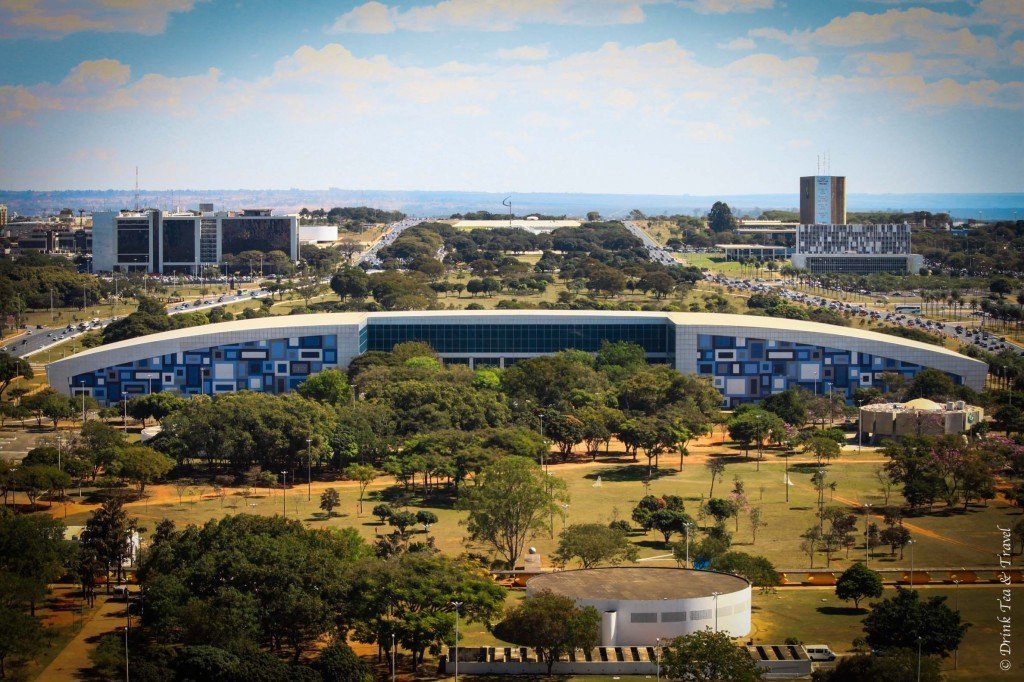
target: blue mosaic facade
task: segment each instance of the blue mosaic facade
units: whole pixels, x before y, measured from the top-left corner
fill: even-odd
[[[849,398],[858,387],[882,387],[879,375],[886,372],[897,372],[909,378],[924,368],[919,365],[874,355],[824,347],[763,339],[713,335],[698,335],[698,374],[713,377],[713,383],[725,397],[727,406],[756,400],[791,387],[799,387],[815,393],[841,392]]]
[[[244,390],[280,393],[292,390],[312,374],[337,366],[337,336],[324,335],[274,339],[219,346],[150,358],[74,376],[71,384],[72,392],[86,389],[102,404],[118,403],[124,393],[130,397],[158,391],[172,391],[184,395],[214,394]]]

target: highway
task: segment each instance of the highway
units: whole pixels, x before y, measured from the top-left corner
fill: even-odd
[[[659,244],[647,233],[632,221],[622,221],[624,226],[636,237],[642,241],[646,249],[651,260],[664,265],[671,265],[678,266],[682,264]]]
[[[46,327],[26,330],[20,335],[3,340],[3,349],[15,357],[28,357],[58,344],[63,343],[90,331],[101,329],[113,321],[113,318],[98,318],[93,321],[84,322],[85,330],[78,327]],[[187,312],[205,310],[235,302],[271,296],[271,291],[261,290],[247,291],[241,295],[233,294],[213,296],[195,301],[175,304],[167,310],[169,315],[175,315]]]
[[[390,224],[384,234],[357,258],[357,265],[365,264],[371,267],[378,267],[381,263],[377,255],[381,249],[393,243],[404,230],[425,221],[421,218],[416,218],[408,217],[400,221]]]

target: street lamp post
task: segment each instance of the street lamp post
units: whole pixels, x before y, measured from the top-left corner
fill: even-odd
[[[916,541],[912,539],[907,541],[910,546],[910,586],[913,591],[914,587],[914,546],[916,543]]]
[[[123,416],[123,429],[126,433],[127,425],[127,393],[122,391]]]
[[[458,663],[459,625],[459,610],[463,602],[459,601],[452,601],[451,603],[455,609],[455,643],[454,666],[454,674],[455,682],[458,682]]]
[[[869,565],[870,539],[869,533],[870,521],[870,513],[871,503],[864,503],[865,511],[865,565]]]
[[[661,638],[659,637],[656,641],[655,657],[656,659],[656,679],[660,682],[660,669],[661,647]]]
[[[282,509],[284,517],[288,516],[287,515],[286,502],[287,471],[281,471],[282,479]]]
[[[84,426],[86,419],[86,403],[85,399],[86,395],[85,390],[85,381],[81,379],[80,384],[80,391],[82,398],[82,422]]]
[[[692,526],[692,522],[684,522],[684,529],[685,536],[686,568],[693,568],[690,564],[690,556],[689,552],[690,548],[690,542],[689,531]]]
[[[307,501],[311,501],[311,445],[312,439],[308,437],[306,438],[307,445]]]
[[[954,579],[953,582],[955,587],[954,591],[955,595],[955,608],[958,616],[960,615],[959,602],[959,585],[963,582],[962,579]],[[954,670],[958,669],[958,656],[959,642],[954,651]]]
[[[392,682],[395,682],[396,674],[396,637],[393,632],[391,635],[391,644],[392,642],[391,652],[392,666],[391,664],[392,674]]]
[[[922,647],[922,637],[919,635],[917,638],[918,647],[917,658],[917,677],[916,675],[917,682],[920,682],[921,678],[921,669]]]
[[[718,607],[717,605],[720,592],[714,591],[712,595],[714,599],[714,624],[715,622],[714,630],[716,634],[718,631]]]

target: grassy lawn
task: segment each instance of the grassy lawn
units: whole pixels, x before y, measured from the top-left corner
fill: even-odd
[[[816,465],[801,454],[790,458],[790,500],[785,501],[784,459],[770,450],[758,469],[755,459],[745,460],[741,451],[717,443],[694,446],[682,472],[678,471],[678,458],[664,457],[649,486],[650,494],[676,494],[685,498],[688,511],[694,516],[711,489],[709,475],[701,462],[710,451],[729,462],[723,479],[715,483],[715,497],[728,495],[736,476],[742,479],[749,505],[760,507],[767,525],[759,530],[755,544],[747,514],[727,522],[737,550],[765,555],[783,569],[800,570],[810,567],[809,556],[800,550],[800,533],[816,524],[816,493],[809,481]],[[358,515],[357,488],[349,482],[314,482],[310,501],[301,475],[299,483],[284,494],[288,515],[316,527],[354,527],[369,541],[391,528],[379,525],[369,512],[375,502],[385,500],[414,510],[425,508],[436,512],[440,521],[430,528],[439,548],[454,555],[467,550],[486,553],[485,548],[472,546],[461,523],[466,513],[454,509],[447,490],[424,495],[421,487],[405,491],[383,476],[368,488],[363,515]],[[646,458],[636,463],[614,455],[611,460],[585,461],[550,466],[550,473],[566,481],[571,500],[564,519],[556,515],[531,543],[545,557],[552,555],[563,524],[629,519],[634,506],[645,493]],[[997,525],[1013,525],[1021,512],[1000,501],[971,508],[966,512],[936,506],[936,513],[904,519],[915,540],[914,560],[917,567],[991,565],[997,548]],[[279,514],[282,510],[282,491],[262,489],[246,500],[239,489],[229,490],[224,499],[216,498],[210,487],[194,486],[179,498],[171,486],[154,486],[146,501],[132,503],[131,509],[150,530],[161,517],[174,518],[180,525],[200,522],[229,513]],[[868,502],[878,508],[884,501],[874,474],[883,457],[868,447],[861,453],[849,448],[829,466],[829,479],[838,481],[833,500],[826,491],[826,505],[858,507]],[[659,534],[634,534],[642,558],[660,557],[670,552]],[[909,548],[902,559],[885,547],[871,547],[871,566],[878,567],[910,567]],[[333,518],[325,519],[319,509],[319,493],[327,487],[337,487],[343,502]],[[840,571],[865,555],[861,536],[847,559],[845,551],[834,553],[830,567]],[[71,510],[68,523],[83,522],[85,512]],[[814,556],[814,568],[825,568],[825,555],[819,552]],[[671,557],[643,563],[673,565]],[[865,523],[861,519],[857,527],[862,533]],[[871,520],[882,524],[881,518],[873,515]],[[900,501],[895,493],[890,501]]]
[[[369,541],[390,530],[369,514],[377,500],[386,500],[413,509],[430,508],[440,519],[430,530],[442,552],[455,555],[468,551],[486,555],[487,549],[466,540],[462,512],[454,510],[446,492],[423,496],[421,489],[405,492],[384,476],[370,486],[362,515],[358,513],[357,487],[347,482],[313,482],[310,500],[303,481],[286,491],[261,489],[249,498],[232,489],[222,498],[214,497],[212,488],[195,485],[179,494],[172,486],[153,486],[148,500],[131,504],[130,510],[150,532],[160,518],[173,518],[179,527],[232,513],[281,514],[283,503],[289,515],[313,527],[354,527]],[[799,549],[799,533],[815,523],[815,493],[809,481],[814,464],[801,455],[790,459],[790,502],[785,501],[783,460],[772,451],[760,466],[727,444],[696,444],[681,473],[676,458],[664,457],[648,489],[652,494],[674,493],[683,496],[692,515],[708,495],[711,481],[702,462],[710,452],[728,461],[724,479],[715,484],[715,496],[725,495],[732,488],[734,475],[742,478],[750,504],[762,507],[768,526],[760,530],[754,544],[747,517],[729,523],[737,550],[766,555],[780,568],[800,570],[808,566],[808,556]],[[566,481],[571,498],[565,519],[552,518],[554,535],[547,528],[530,542],[545,558],[551,556],[564,523],[607,522],[616,518],[629,518],[632,507],[645,494],[646,458],[635,464],[613,450],[611,459],[551,465],[550,473]],[[781,588],[777,594],[755,594],[753,637],[759,642],[779,641],[791,635],[807,642],[822,641],[843,652],[860,633],[862,614],[854,613],[836,599],[830,588]],[[1020,512],[998,501],[966,512],[945,513],[906,519],[918,543],[915,550],[915,566],[991,564],[997,545],[996,524],[1013,524]],[[983,666],[992,664],[996,642],[993,587],[963,587],[959,601],[967,619],[974,623],[962,652],[957,679],[987,679]],[[872,448],[848,449],[828,469],[838,484],[832,504],[883,503],[873,472],[882,459]],[[634,534],[644,565],[675,565],[659,535]],[[326,520],[318,508],[319,492],[328,487],[338,488],[342,502],[334,517]],[[872,549],[872,567],[910,567],[909,550],[902,561],[885,547]],[[496,644],[481,624],[462,623],[464,645]],[[847,558],[842,551],[833,557],[832,568],[840,571],[865,554],[860,541]],[[77,506],[69,509],[68,524],[83,523],[89,509]],[[952,587],[927,587],[928,594],[952,594]],[[824,567],[825,556],[817,553],[814,567]],[[522,592],[512,592],[509,601],[521,598]]]
[[[821,588],[780,589],[777,594],[762,594],[755,592],[753,603],[753,626],[751,636],[758,643],[779,643],[792,636],[808,644],[826,643],[836,652],[850,651],[854,637],[863,637],[862,622],[865,611],[852,608],[852,604],[838,600],[831,589]],[[947,596],[947,604],[954,608],[958,604],[964,621],[971,624],[957,657],[957,671],[952,657],[943,661],[943,672],[949,680],[1004,680],[1016,678],[1014,674],[999,671],[997,649],[1000,639],[995,618],[999,615],[996,604],[998,587],[964,587],[957,601],[953,586],[922,588],[922,599],[938,596]],[[1013,648],[1019,651],[1024,645],[1024,631],[1018,628],[1014,631]],[[882,597],[890,597],[896,591],[890,587]],[[1021,667],[1019,663],[1014,668],[1019,671]]]

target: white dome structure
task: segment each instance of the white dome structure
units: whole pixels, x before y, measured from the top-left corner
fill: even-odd
[[[610,567],[606,568],[571,570],[538,575],[527,582],[527,594],[534,594],[546,590],[573,598],[580,606],[594,606],[602,615],[601,646],[651,646],[659,639],[665,640],[709,629],[728,633],[732,637],[742,637],[749,633],[751,625],[751,584],[745,578],[725,573],[673,568]]]

